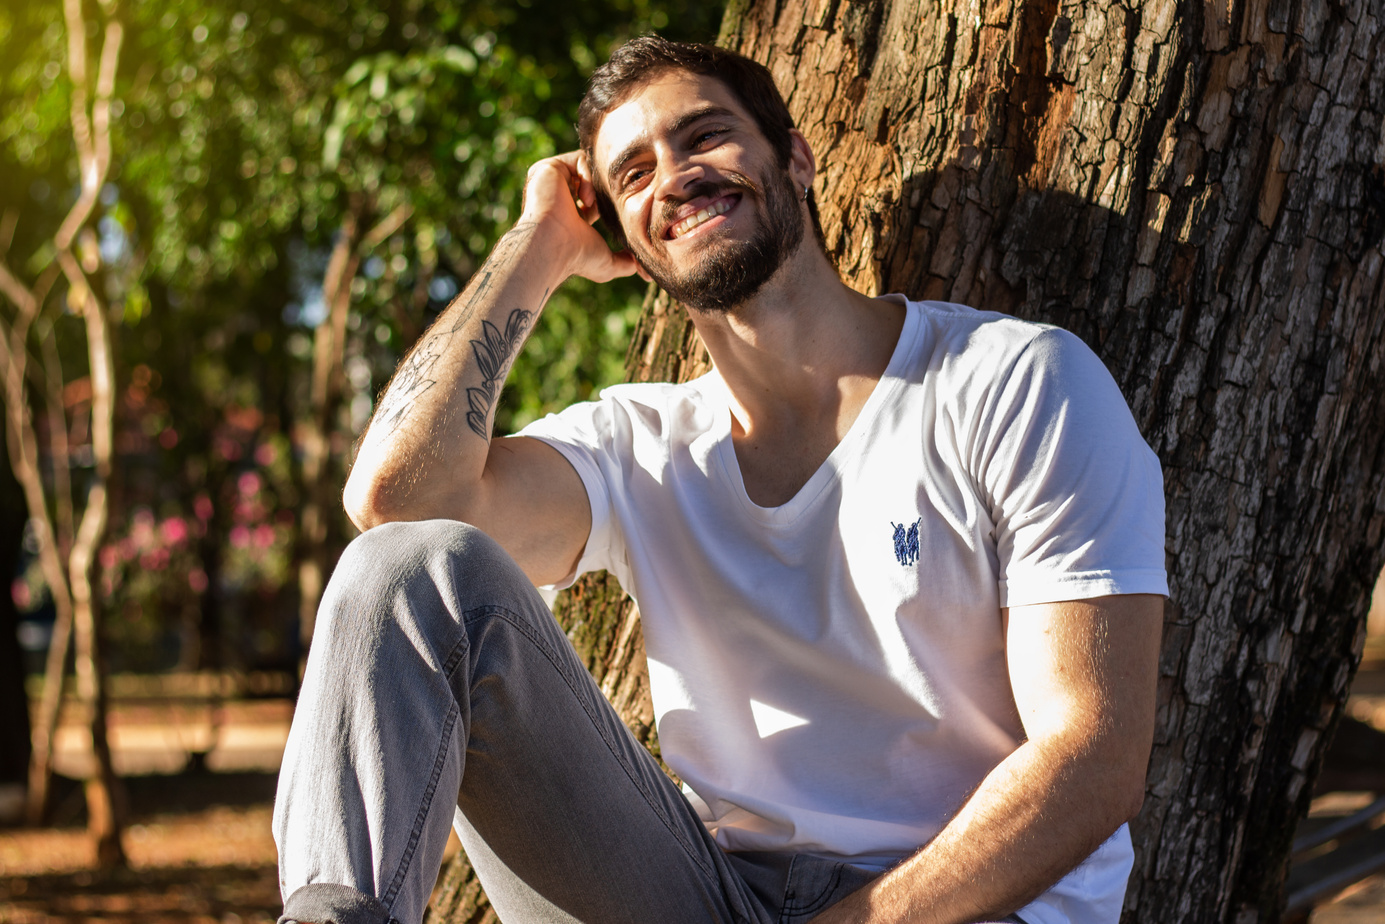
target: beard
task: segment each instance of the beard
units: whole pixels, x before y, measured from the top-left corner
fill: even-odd
[[[669,262],[665,251],[656,252],[631,244],[632,253],[655,282],[674,299],[692,309],[702,312],[726,312],[753,297],[778,270],[803,240],[804,226],[795,187],[786,170],[758,184],[743,175],[732,173],[722,185],[704,181],[689,188],[687,199],[703,196],[715,197],[728,191],[741,190],[744,201],[757,197],[764,205],[764,220],[749,240],[709,243],[690,268],[679,273]],[[679,204],[669,203],[658,220],[652,223],[649,239],[660,240],[653,228],[667,226]]]

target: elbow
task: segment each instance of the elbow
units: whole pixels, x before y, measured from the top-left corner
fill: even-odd
[[[1137,817],[1142,809],[1146,795],[1145,774],[1143,770],[1124,786],[1117,812],[1118,825],[1132,821]]]
[[[1144,760],[1137,762],[1133,756],[1117,758],[1102,762],[1104,766],[1096,769],[1104,778],[1102,789],[1102,814],[1112,831],[1135,818],[1142,809],[1146,793],[1146,777],[1148,762],[1148,751]]]
[[[409,474],[397,471],[391,473],[353,470],[344,487],[342,498],[343,507],[350,520],[362,532],[389,522],[419,521],[443,518],[472,522],[467,515],[473,506],[474,492],[461,492],[452,487],[446,492],[416,484]]]
[[[393,492],[378,479],[369,477],[358,470],[353,470],[344,487],[342,499],[343,507],[349,519],[362,532],[387,522],[411,518],[405,515]]]
[[[343,507],[349,519],[358,530],[364,532],[383,521],[379,518],[377,510],[370,497],[368,492],[361,488],[357,487],[353,478],[348,480],[343,492],[342,501]]]

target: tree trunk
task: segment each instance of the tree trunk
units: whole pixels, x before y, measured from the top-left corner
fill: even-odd
[[[340,514],[340,478],[331,463],[332,436],[345,390],[344,362],[352,284],[363,256],[399,230],[412,214],[412,206],[400,205],[362,236],[360,229],[366,206],[355,202],[344,219],[324,275],[323,294],[329,315],[315,330],[309,415],[305,419],[303,475],[305,500],[301,517],[301,549],[298,573],[301,656],[300,675],[306,660],[321,594],[340,549],[330,520]]]
[[[352,284],[358,267],[359,216],[355,210],[346,212],[324,276],[323,295],[328,314],[315,331],[309,413],[305,419],[303,466],[304,502],[300,519],[300,557],[298,571],[299,600],[300,674],[306,659],[315,623],[315,616],[330,566],[328,541],[329,519],[337,508],[330,495],[336,482],[331,473],[330,452],[332,425],[340,401],[343,358]]]
[[[927,4],[914,0],[732,0],[721,41],[769,65],[819,160],[816,194],[830,251],[847,282],[865,291],[947,299],[1061,325],[1084,337],[1111,369],[1165,470],[1170,598],[1160,672],[1158,726],[1144,809],[1133,825],[1137,852],[1124,921],[1277,921],[1289,847],[1359,658],[1369,591],[1385,552],[1385,258],[1384,76],[1377,9],[1359,0],[1332,6],[1305,0],[1227,0],[1214,4],[1153,0],[1125,7],[1078,0]],[[592,580],[564,610],[590,664],[606,665],[623,619],[610,589]],[[644,340],[632,353],[635,378],[679,377],[660,363],[689,346],[683,320],[656,302],[641,323]],[[448,870],[437,912],[450,921],[471,921],[485,910],[459,861]]]
[[[863,290],[947,299],[1061,325],[1084,337],[1112,370],[1165,469],[1169,582],[1156,740],[1144,809],[1133,826],[1139,855],[1126,900],[1126,921],[1272,922],[1280,913],[1289,845],[1359,658],[1370,586],[1381,565],[1385,511],[1385,300],[1381,236],[1385,229],[1385,74],[1378,6],[1354,0],[1335,6],[1303,0],[1233,0],[1212,4],[1151,0],[1128,7],[1086,2],[756,2],[729,10],[723,40],[769,65],[822,166],[817,186],[828,245],[846,279]]]

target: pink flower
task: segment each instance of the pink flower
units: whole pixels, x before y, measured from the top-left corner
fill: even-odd
[[[211,499],[205,494],[199,494],[194,500],[193,507],[195,515],[198,519],[204,522],[208,520],[212,517],[214,510]]]
[[[242,495],[253,495],[258,493],[262,486],[262,480],[258,473],[254,472],[245,472],[238,478],[238,488]]]
[[[160,446],[166,450],[170,450],[176,446],[179,440],[179,436],[176,430],[172,427],[168,427],[159,434],[158,439]]]
[[[120,557],[118,545],[105,545],[100,550],[99,555],[99,559],[102,569],[109,570],[113,568],[118,564]]]
[[[200,594],[206,591],[209,584],[208,578],[204,570],[200,568],[194,568],[188,572],[188,582],[191,589],[195,592]]]
[[[251,542],[251,532],[249,528],[243,525],[237,525],[230,531],[230,541],[234,548],[243,549],[249,546]]]
[[[274,543],[275,535],[273,528],[267,524],[261,524],[255,527],[253,540],[256,547],[263,549],[267,549]]]
[[[254,457],[256,463],[262,466],[267,467],[273,464],[277,457],[277,451],[274,445],[269,443],[262,443],[255,448]]]
[[[189,535],[187,524],[181,517],[170,517],[163,522],[160,527],[160,533],[163,540],[166,544],[175,545],[184,541]]]

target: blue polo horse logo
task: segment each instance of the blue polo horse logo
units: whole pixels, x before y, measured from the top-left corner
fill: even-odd
[[[919,528],[921,517],[907,526],[890,522],[894,530],[893,537],[894,551],[897,559],[901,565],[908,567],[917,563],[919,556]]]

